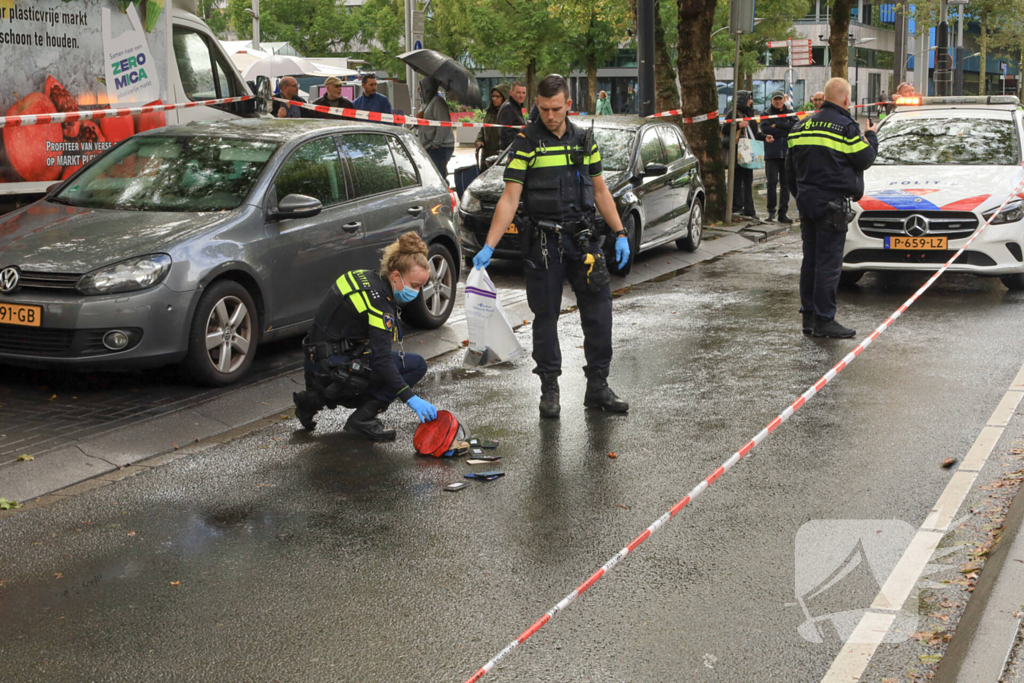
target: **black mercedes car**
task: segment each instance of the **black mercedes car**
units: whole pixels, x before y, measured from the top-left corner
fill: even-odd
[[[605,181],[615,200],[630,240],[631,260],[621,269],[614,268],[614,257],[607,260],[615,273],[622,275],[628,274],[636,254],[674,240],[679,248],[691,251],[697,250],[702,237],[705,196],[698,164],[678,127],[670,123],[629,116],[604,116],[575,120],[576,125],[593,126],[595,138],[601,153]],[[507,149],[493,165],[469,185],[461,200],[458,213],[463,254],[469,263],[485,241],[496,204],[504,189],[502,178],[509,157]],[[494,251],[496,257],[521,258],[518,232],[516,226],[510,226]],[[613,250],[613,239],[606,242],[608,250]]]

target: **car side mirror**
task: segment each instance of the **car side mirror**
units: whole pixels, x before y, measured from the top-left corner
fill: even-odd
[[[656,163],[652,162],[647,164],[643,170],[642,177],[655,177],[664,175],[668,173],[668,167],[664,164]]]
[[[308,218],[318,215],[322,210],[322,203],[318,199],[304,195],[298,194],[289,194],[280,200],[277,207],[271,213],[271,218],[277,220],[304,218]]]

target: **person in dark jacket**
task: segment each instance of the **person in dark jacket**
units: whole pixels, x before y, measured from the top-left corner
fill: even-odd
[[[831,78],[824,90],[826,100],[819,111],[796,124],[788,136],[787,178],[800,214],[803,254],[800,276],[801,311],[803,331],[817,337],[849,338],[855,335],[855,331],[836,322],[836,298],[841,272],[849,212],[849,200],[859,201],[864,191],[863,172],[873,164],[878,148],[875,124],[869,124],[862,135],[859,126],[849,113],[851,90],[849,82],[841,78]]]
[[[477,136],[475,144],[478,149],[482,148],[482,156],[485,159],[498,153],[504,149],[500,145],[500,133],[502,129],[482,127]],[[490,91],[491,104],[485,114],[484,123],[497,123],[497,118],[500,108],[509,98],[509,86],[505,84],[499,84]]]
[[[787,153],[787,136],[797,120],[795,116],[785,118],[766,119],[761,122],[760,129],[763,134],[773,136],[773,141],[765,145],[765,164],[768,196],[767,200],[768,222],[774,221],[778,207],[778,222],[791,225],[792,221],[787,215],[789,204],[789,191],[785,173],[785,160]],[[771,96],[771,103],[763,112],[763,116],[774,116],[792,114],[793,110],[785,104],[783,91],[774,91]]]
[[[325,80],[324,85],[326,91],[324,96],[319,98],[312,103],[315,105],[346,109],[355,109],[354,103],[341,95],[342,85],[341,79],[335,76],[330,76]],[[334,114],[309,110],[303,110],[303,117],[309,118],[346,120],[346,117]]]
[[[737,161],[735,168],[735,182],[733,194],[733,213],[739,215],[756,220],[757,217],[753,202],[753,169],[742,168]],[[752,117],[756,115],[752,107],[752,92],[743,90],[738,92],[736,96],[737,118]],[[771,142],[759,131],[758,121],[737,121],[737,140],[748,136],[758,140]],[[723,123],[722,132],[723,147],[728,165],[728,155],[730,147],[729,132],[732,128],[732,123]]]
[[[291,76],[285,76],[280,79],[278,85],[280,98],[286,100],[295,102],[306,103],[306,100],[299,96],[299,85],[297,80]],[[282,103],[275,100],[272,105],[271,113],[273,117],[280,118],[303,118],[304,109],[295,105]]]
[[[448,164],[454,152],[456,140],[453,129],[449,127],[431,126],[419,126],[417,129],[418,139],[441,174],[442,178],[447,179],[448,171]],[[451,121],[451,112],[446,100],[438,94],[439,81],[431,76],[420,80],[420,91],[422,111],[420,117],[435,121]]]
[[[510,88],[509,97],[499,109],[496,123],[507,126],[524,126],[526,122],[521,111],[526,95],[526,85],[520,81],[515,81]],[[520,131],[515,128],[501,128],[499,135],[500,147],[503,151],[509,147]]]
[[[412,388],[426,374],[427,366],[421,355],[392,351],[392,341],[403,342],[398,313],[401,305],[414,301],[430,278],[427,246],[415,232],[408,232],[384,249],[379,271],[357,270],[344,273],[332,284],[315,316],[312,328],[303,342],[305,349],[305,391],[293,394],[297,417],[304,428],[310,431],[316,428],[315,415],[324,408],[334,409],[339,405],[355,409],[344,426],[346,432],[362,435],[373,441],[393,441],[397,432],[385,429],[377,417],[398,397],[416,413],[421,422],[433,421],[437,416],[436,408],[413,393]]]

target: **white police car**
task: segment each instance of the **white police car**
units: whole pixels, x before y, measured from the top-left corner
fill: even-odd
[[[862,199],[853,205],[857,216],[850,225],[844,254],[842,282],[854,284],[868,271],[936,271],[1003,202],[1011,193],[1018,193],[993,220],[991,224],[952,265],[949,270],[1001,277],[1007,288],[1024,291],[1024,194],[1017,189],[1024,176],[1022,109],[1016,96],[981,97],[919,97],[898,99],[896,111],[884,119],[878,130],[879,150],[873,166],[864,174],[865,190]]]

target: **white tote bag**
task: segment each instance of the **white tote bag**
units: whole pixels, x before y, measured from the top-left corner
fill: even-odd
[[[480,367],[505,362],[523,356],[523,350],[514,333],[511,324],[498,300],[496,290],[485,269],[478,270],[473,267],[468,277],[465,291],[466,295],[466,309],[469,344],[463,365],[470,367]]]
[[[759,169],[764,167],[764,142],[754,139],[749,126],[744,129],[746,136],[740,138],[737,142],[737,162],[741,167],[749,169]]]

